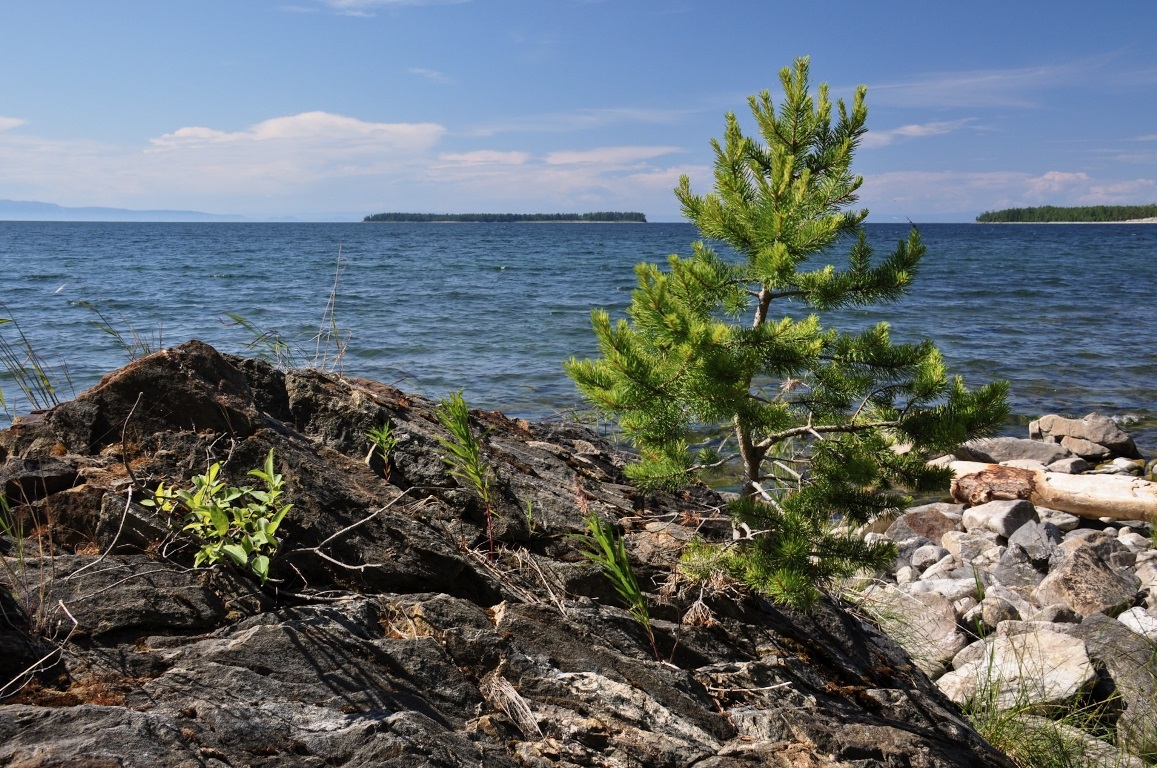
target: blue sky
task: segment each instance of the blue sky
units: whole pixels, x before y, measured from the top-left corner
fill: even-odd
[[[352,219],[380,211],[480,212],[643,211],[653,221],[680,219],[671,189],[685,172],[698,192],[710,190],[711,138],[720,135],[726,110],[746,115],[746,96],[765,88],[778,92],[778,71],[799,55],[811,55],[813,82],[830,82],[833,96],[850,98],[856,84],[868,85],[869,130],[854,169],[865,177],[861,200],[875,220],[969,221],[984,210],[1025,204],[1157,203],[1157,1],[1135,0],[1097,4],[1069,2],[781,2],[774,0],[106,0],[0,0],[0,198],[140,209],[189,209],[259,218]]]

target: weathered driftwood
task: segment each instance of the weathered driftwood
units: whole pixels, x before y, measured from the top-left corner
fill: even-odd
[[[1157,484],[1135,477],[1119,475],[1073,475],[974,462],[956,461],[950,465],[956,475],[951,488],[954,499],[961,503],[976,505],[999,499],[1027,499],[1036,505],[1067,512],[1082,517],[1157,521]]]

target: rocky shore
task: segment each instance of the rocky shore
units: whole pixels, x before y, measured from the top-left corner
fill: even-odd
[[[31,766],[589,766],[1010,766],[969,724],[953,702],[897,644],[844,602],[829,601],[803,616],[724,589],[700,589],[672,578],[680,547],[693,535],[731,538],[717,495],[702,487],[680,495],[644,496],[626,483],[613,448],[581,425],[511,421],[494,411],[470,414],[496,478],[493,563],[487,553],[487,525],[481,505],[445,469],[434,403],[385,385],[308,370],[278,371],[263,362],[226,356],[196,341],[133,362],[73,401],[23,419],[0,435],[0,474],[7,503],[0,638],[0,765]],[[225,564],[193,568],[194,546],[165,513],[138,503],[159,485],[184,489],[214,461],[229,484],[243,485],[272,448],[292,509],[277,533],[284,540],[265,584]],[[643,630],[575,540],[589,511],[618,526],[651,606],[658,660]],[[386,461],[371,452],[367,432],[388,423],[397,441]],[[1088,543],[1120,561],[1130,540],[1103,534]]]
[[[893,540],[900,554],[889,573],[863,590],[864,603],[950,698],[959,703],[988,699],[995,708],[1045,714],[1077,709],[1088,714],[1089,735],[1075,734],[1093,744],[1101,757],[1088,764],[1138,766],[1157,757],[1157,551],[1154,546],[1157,497],[1150,479],[1155,463],[1146,464],[1131,439],[1107,418],[1092,414],[1080,420],[1050,415],[1030,424],[1030,439],[1000,438],[970,442],[946,459],[958,471],[954,491],[961,503],[933,503],[913,508],[880,531],[866,534]],[[1051,495],[1079,515],[1032,502],[1055,487],[1080,487],[1080,495]],[[1129,499],[1142,514],[1120,515],[1120,488],[1129,488]],[[1112,752],[1104,741],[1092,742],[1093,736],[1111,736],[1128,754]],[[1032,487],[1005,478],[1027,477]],[[1082,474],[1079,484],[1064,476]]]
[[[1157,553],[1147,517],[1153,467],[1110,419],[1044,417],[1030,427],[1030,438],[973,441],[943,460],[956,468],[955,501],[923,504],[862,534],[896,541],[900,553],[892,568],[805,616],[729,590],[682,583],[674,573],[679,551],[693,535],[730,539],[720,497],[702,486],[678,495],[642,495],[623,478],[621,455],[579,424],[513,422],[495,411],[470,413],[496,478],[491,561],[484,508],[447,470],[435,403],[385,385],[311,370],[282,371],[192,341],[129,364],[80,397],[0,431],[0,474],[6,506],[0,602],[0,764],[15,766],[702,766],[1011,766],[964,720],[959,706],[983,701],[1039,719],[1086,710],[1089,765],[1140,765],[1157,755]],[[229,484],[242,485],[271,449],[290,504],[267,583],[223,564],[193,568],[195,547],[167,513],[141,504],[159,484],[182,489],[215,461]],[[618,526],[650,603],[658,653],[576,539],[590,511]],[[397,442],[386,456],[374,451],[366,433],[388,424]]]

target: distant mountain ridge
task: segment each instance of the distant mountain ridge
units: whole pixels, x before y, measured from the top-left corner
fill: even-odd
[[[45,202],[0,199],[0,220],[9,221],[70,221],[179,222],[244,221],[245,217],[238,215],[215,214],[183,210],[138,210],[107,207],[67,207]]]

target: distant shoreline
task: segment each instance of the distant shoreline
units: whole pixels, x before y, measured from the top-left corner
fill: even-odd
[[[983,225],[1097,225],[1145,224],[1157,224],[1157,217],[1150,217],[1148,218],[1127,220],[1111,221],[1044,221],[1040,222],[1028,221],[996,222],[976,222]]]
[[[652,222],[640,221],[596,221],[576,219],[567,219],[563,220],[520,220],[512,221],[490,220],[409,220],[365,221],[361,223],[386,224],[405,224],[414,223],[455,225],[453,224],[502,223],[533,224],[589,224],[593,225],[604,224],[647,224]]]
[[[505,213],[471,213],[449,214],[392,212],[368,215],[362,221],[366,223],[646,223],[645,215],[638,212],[603,211],[587,213],[541,213],[527,214]]]
[[[1069,207],[1049,205],[1023,208],[1011,208],[994,211],[987,211],[975,217],[978,223],[1157,223],[1157,203],[1148,205],[1102,205]]]

